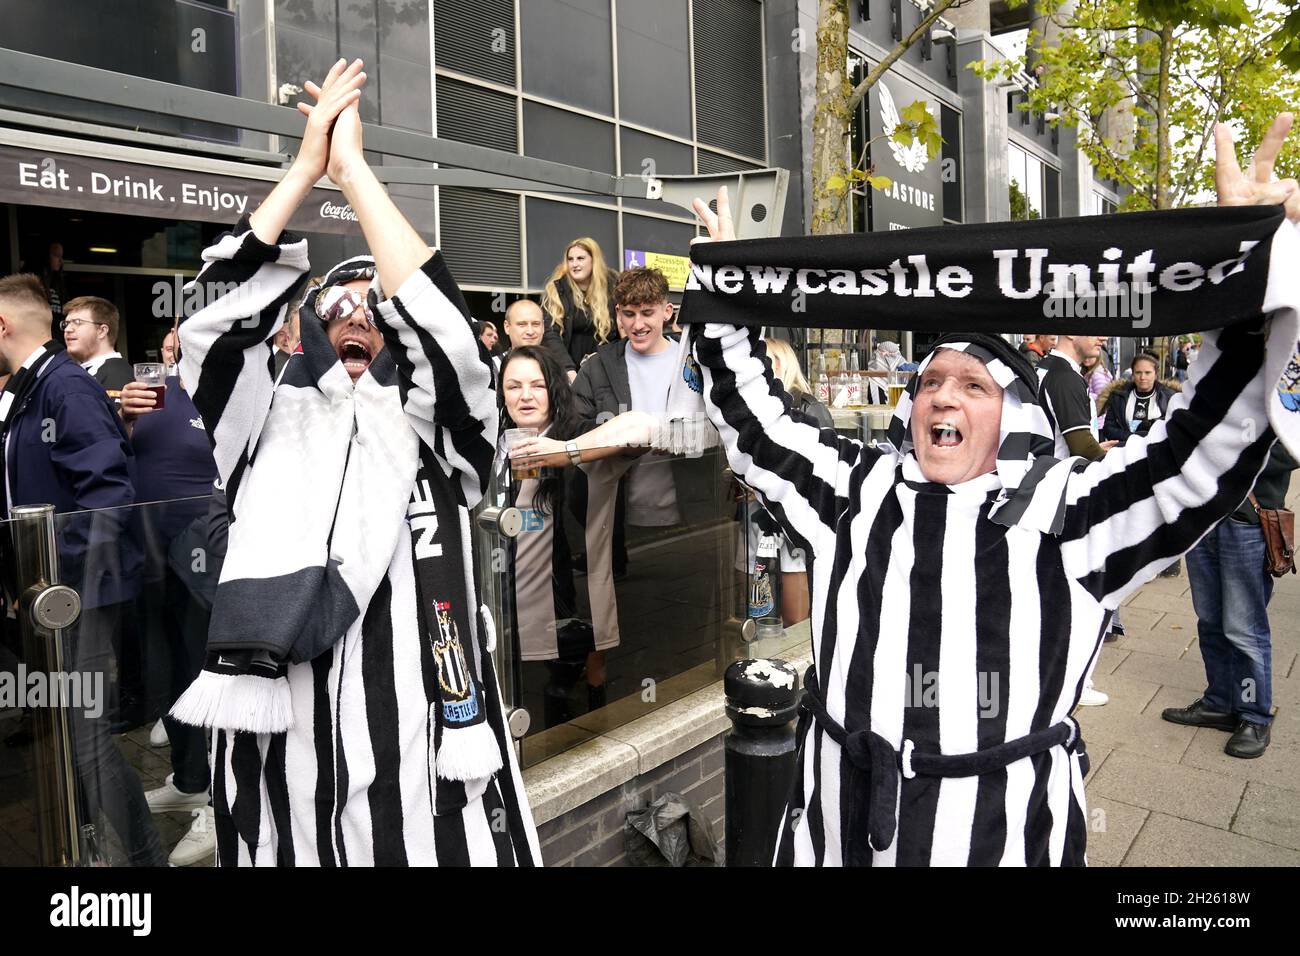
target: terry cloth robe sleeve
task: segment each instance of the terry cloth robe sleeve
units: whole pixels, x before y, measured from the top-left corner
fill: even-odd
[[[379,303],[375,314],[386,344],[397,365],[403,411],[423,443],[440,459],[446,469],[457,473],[465,505],[471,509],[481,500],[489,481],[497,444],[498,418],[493,364],[485,346],[475,337],[469,311],[440,253],[435,252],[391,297]]]
[[[1300,286],[1291,269],[1275,269],[1265,303],[1266,318],[1207,333],[1184,390],[1170,401],[1168,417],[1155,423],[1146,437],[1135,437],[1068,478],[1061,544],[1066,570],[1107,609],[1117,608],[1125,597],[1186,551],[1243,500],[1264,466],[1277,436],[1272,425],[1278,425],[1293,443],[1295,411],[1279,399],[1278,382],[1295,367]],[[1300,250],[1295,230],[1280,230],[1272,252],[1276,263],[1294,261]]]
[[[307,241],[284,231],[275,245],[262,242],[253,232],[245,215],[231,233],[224,234],[201,254],[205,264],[196,278],[186,286],[186,296],[197,296],[203,307],[179,326],[182,351],[181,376],[204,422],[212,444],[218,472],[233,499],[238,480],[256,444],[270,407],[274,381],[272,338],[280,328],[301,281],[309,270]]]
[[[719,324],[692,326],[695,357],[702,370],[705,408],[717,428],[734,474],[753,490],[796,546],[815,554],[815,544],[823,532],[833,534],[837,519],[849,504],[849,474],[859,462],[880,457],[881,452],[790,415],[791,401],[782,386],[773,376],[758,329]]]

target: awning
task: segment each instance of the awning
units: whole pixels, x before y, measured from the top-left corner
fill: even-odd
[[[284,174],[284,170],[173,152],[166,152],[0,127],[0,202],[182,220],[214,222],[233,225],[240,215],[255,209]],[[337,187],[315,186],[289,223],[290,231],[339,234],[360,234],[359,223]],[[432,237],[434,224],[413,222],[417,230]]]

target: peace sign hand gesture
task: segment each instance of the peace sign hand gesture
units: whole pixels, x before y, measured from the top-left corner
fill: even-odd
[[[727,187],[723,186],[718,189],[716,197],[716,215],[709,207],[706,201],[701,198],[693,199],[693,208],[706,227],[709,234],[707,238],[702,236],[692,239],[691,243],[714,241],[730,241],[736,238],[732,216],[730,209]]]
[[[1300,187],[1295,179],[1271,181],[1275,161],[1292,126],[1293,113],[1282,113],[1277,116],[1261,141],[1247,171],[1243,172],[1238,163],[1231,131],[1225,124],[1220,123],[1215,126],[1216,160],[1215,176],[1218,204],[1222,206],[1238,206],[1264,204],[1283,204],[1288,220],[1300,223]]]

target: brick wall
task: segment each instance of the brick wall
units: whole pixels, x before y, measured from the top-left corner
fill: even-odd
[[[723,735],[719,735],[649,772],[634,778],[621,786],[563,814],[538,827],[543,860],[546,866],[627,866],[623,829],[627,812],[647,806],[665,792],[678,792],[701,808],[709,821],[719,848],[719,866],[722,862],[724,830],[724,764]]]

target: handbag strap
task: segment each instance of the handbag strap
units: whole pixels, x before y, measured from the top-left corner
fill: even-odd
[[[1253,491],[1253,489],[1248,495],[1248,500],[1251,504],[1257,515],[1261,515],[1262,509]]]

